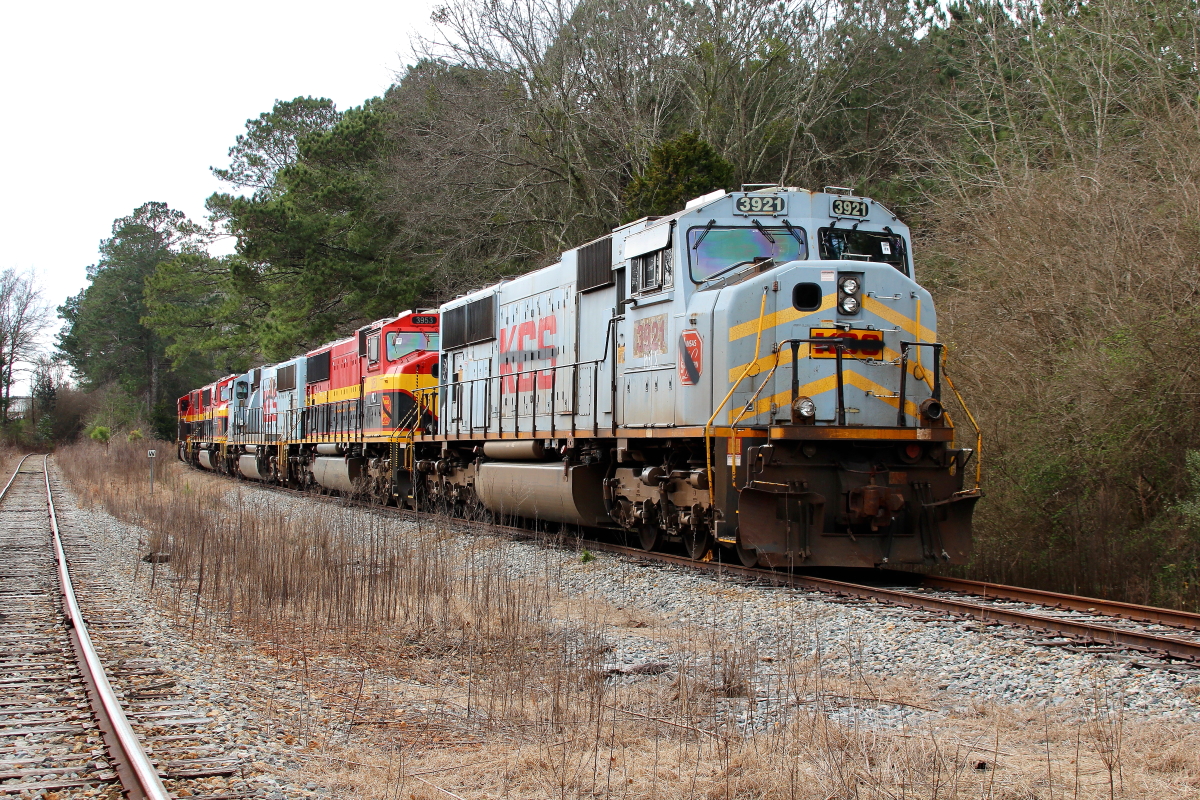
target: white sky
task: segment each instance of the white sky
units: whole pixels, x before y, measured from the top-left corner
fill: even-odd
[[[4,186],[0,194],[0,268],[35,269],[41,277],[47,299],[55,306],[87,285],[85,268],[96,261],[99,241],[111,234],[112,222],[147,201],[162,201],[203,222],[205,198],[222,187],[207,168],[227,166],[227,151],[250,118],[270,109],[275,101],[305,95],[330,97],[343,110],[384,92],[409,58],[412,32],[429,33],[434,0],[315,2],[308,0],[207,0],[199,2],[12,2],[0,10],[0,89],[7,107],[0,128]]]

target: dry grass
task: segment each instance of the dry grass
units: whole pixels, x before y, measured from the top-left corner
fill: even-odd
[[[18,447],[6,442],[0,441],[0,481],[7,482],[13,471],[27,450]],[[1,489],[4,483],[0,483]]]
[[[1101,684],[1087,706],[1051,711],[983,705],[935,715],[919,712],[944,705],[921,680],[885,680],[828,655],[853,643],[833,642],[813,651],[817,620],[780,613],[769,638],[780,645],[770,657],[754,651],[750,629],[730,637],[729,617],[738,613],[733,593],[697,598],[712,608],[707,622],[686,625],[565,591],[566,559],[550,548],[530,557],[524,546],[490,535],[464,536],[442,525],[270,495],[163,461],[158,493],[146,495],[144,449],[115,445],[72,447],[57,459],[81,497],[149,530],[146,549],[170,553],[169,565],[142,565],[155,597],[198,637],[219,628],[251,642],[308,691],[272,696],[266,710],[279,736],[309,764],[307,772],[346,798],[813,798],[1078,798],[1188,796],[1200,792],[1200,733],[1198,727],[1133,719],[1121,713],[1120,687]],[[617,629],[670,645],[672,663],[629,676],[606,675],[603,658]],[[875,708],[912,710],[920,722],[891,729],[871,724]]]

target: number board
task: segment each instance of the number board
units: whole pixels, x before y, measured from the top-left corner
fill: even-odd
[[[864,218],[869,215],[869,201],[840,197],[832,199],[830,215],[837,217],[851,217]]]
[[[735,200],[735,213],[743,215],[777,215],[786,213],[786,198],[779,195],[748,195],[739,197]]]
[[[419,315],[411,317],[411,323],[418,325],[434,325],[438,323],[438,319],[436,316],[428,315]]]

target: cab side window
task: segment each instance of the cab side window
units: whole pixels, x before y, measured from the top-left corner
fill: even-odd
[[[662,250],[631,258],[631,292],[636,293],[650,292],[671,288],[673,284],[673,260],[672,251],[669,247]]]

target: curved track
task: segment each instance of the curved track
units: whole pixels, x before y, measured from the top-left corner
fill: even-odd
[[[160,772],[181,796],[219,798],[247,797],[243,794],[208,795],[209,788],[196,780],[239,772],[240,759],[225,756],[208,732],[213,719],[177,690],[175,681],[158,665],[114,587],[97,567],[112,555],[97,552],[85,534],[60,532],[47,457],[24,457],[0,494],[0,617],[0,796],[42,796],[49,791],[68,796],[165,800],[171,798]],[[86,582],[86,591],[75,592],[80,581]]]
[[[57,790],[94,790],[98,795],[165,800],[169,797],[156,771],[138,741],[105,674],[80,611],[58,527],[45,456],[39,470],[28,469],[25,456],[0,494],[0,541],[8,556],[0,569],[0,594],[6,602],[0,637],[0,685],[4,686],[0,706],[0,750],[6,757],[0,764],[0,793],[17,794]]]

